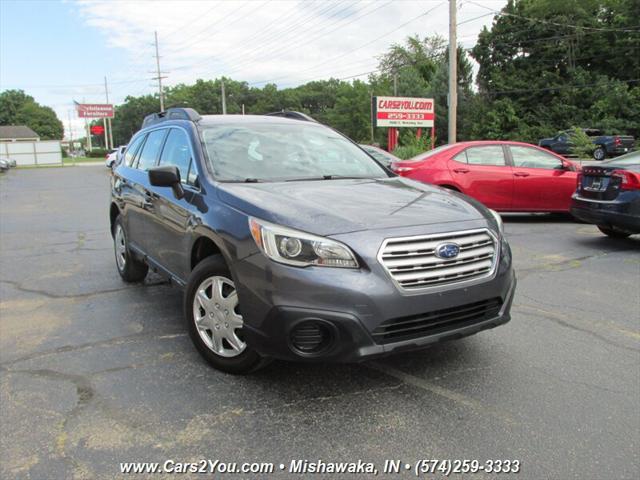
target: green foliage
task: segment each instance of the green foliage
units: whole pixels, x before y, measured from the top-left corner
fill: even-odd
[[[640,32],[637,27],[640,10],[640,3],[636,0],[509,0],[499,17],[495,18],[491,29],[484,29],[471,53],[478,63],[479,108],[472,112],[473,122],[473,137],[515,139],[532,142],[574,125],[601,129],[607,133],[628,133],[636,136],[640,135]]]
[[[575,126],[571,128],[570,133],[571,141],[574,145],[572,150],[578,157],[583,158],[590,158],[595,150],[595,145],[590,137],[585,133],[583,129]]]
[[[62,139],[64,130],[62,122],[58,119],[55,113],[51,108],[38,104],[32,96],[27,95],[21,90],[6,90],[0,94],[0,125],[26,125],[34,131],[43,139]]]
[[[414,136],[409,136],[406,142],[394,149],[392,153],[401,159],[408,159],[420,154],[430,149],[431,149],[431,144],[430,139],[423,136],[419,139]]]
[[[92,152],[87,151],[86,154],[87,157],[96,158],[106,158],[106,156],[108,152],[106,149],[100,148],[93,148]]]

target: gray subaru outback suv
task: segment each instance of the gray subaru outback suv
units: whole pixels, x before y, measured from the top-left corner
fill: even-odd
[[[294,111],[265,116],[201,116],[192,109],[173,109],[146,117],[141,130],[134,135],[112,177],[111,223],[117,268],[125,282],[142,282],[150,267],[184,289],[184,313],[191,338],[202,356],[217,368],[234,374],[254,370],[271,358],[310,361],[356,361],[419,348],[440,341],[463,337],[508,322],[516,283],[510,252],[499,215],[464,195],[395,176],[345,136]]]

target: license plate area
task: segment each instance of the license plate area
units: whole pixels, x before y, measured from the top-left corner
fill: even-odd
[[[597,192],[604,192],[609,185],[610,177],[600,176],[588,176],[583,178],[583,189],[588,191]]]

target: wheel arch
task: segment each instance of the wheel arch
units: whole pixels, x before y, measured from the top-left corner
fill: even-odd
[[[201,234],[196,238],[191,247],[189,261],[190,272],[204,259],[213,255],[221,254],[228,265],[229,263],[228,258],[223,252],[223,250],[213,238],[209,235]]]
[[[462,193],[459,187],[456,186],[452,184],[448,184],[442,183],[444,184],[438,184],[439,187],[449,190],[455,191],[459,193]]]
[[[116,203],[112,202],[110,206],[110,215],[109,213],[110,220],[110,230],[113,236],[113,227],[116,219],[120,214],[120,209]]]

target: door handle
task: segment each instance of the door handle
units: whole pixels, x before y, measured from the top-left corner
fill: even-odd
[[[457,168],[452,170],[456,173],[468,173],[469,171],[468,169],[462,168]]]
[[[525,172],[514,172],[514,176],[519,177],[526,177],[530,176],[530,174]]]

